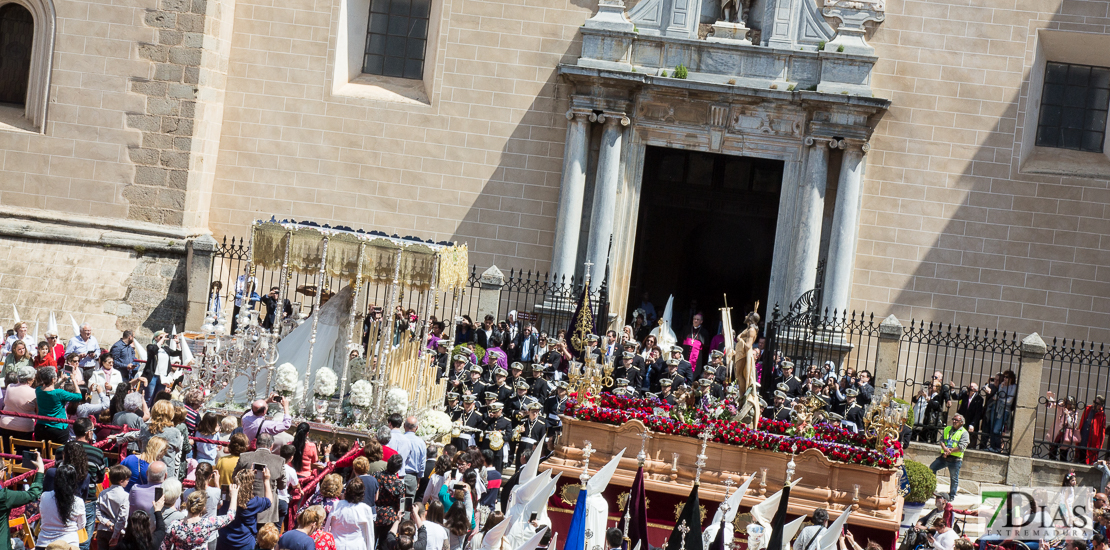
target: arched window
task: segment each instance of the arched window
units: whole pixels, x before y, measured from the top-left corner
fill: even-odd
[[[52,59],[55,39],[56,16],[52,0],[0,0],[0,104],[22,107],[22,115],[40,132],[45,131],[45,124]]]
[[[34,34],[34,20],[29,10],[18,4],[9,3],[0,6],[0,103],[15,104],[22,106],[26,105]]]

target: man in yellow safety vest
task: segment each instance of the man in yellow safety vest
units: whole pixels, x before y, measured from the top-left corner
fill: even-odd
[[[957,413],[951,420],[951,425],[944,428],[940,445],[942,453],[931,463],[930,468],[934,474],[941,469],[947,468],[950,476],[950,487],[947,500],[951,501],[955,499],[958,487],[960,470],[962,466],[962,457],[969,444],[969,433],[964,427],[964,417]]]

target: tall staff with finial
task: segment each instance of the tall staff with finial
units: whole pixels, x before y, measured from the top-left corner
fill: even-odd
[[[727,303],[727,294],[723,294],[724,307],[720,308],[722,323],[722,334],[724,341],[724,353],[727,376],[727,382],[731,383],[734,378],[733,373],[733,362],[732,351],[734,347],[735,339],[731,318],[731,309]]]

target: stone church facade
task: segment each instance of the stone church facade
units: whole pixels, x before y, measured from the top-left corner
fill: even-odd
[[[785,305],[819,285],[827,307],[1096,341],[1110,341],[1110,163],[1104,140],[1110,87],[1102,78],[1110,64],[1110,2],[1103,0],[731,0],[487,0],[114,0],[0,0],[0,232],[0,290],[30,319],[70,313],[106,332],[198,322],[204,309],[213,237],[244,236],[252,220],[276,216],[468,243],[474,264],[571,274],[606,263],[619,316],[638,302],[655,264],[683,264],[665,247],[641,242],[671,200],[687,200],[698,191],[663,196],[673,152],[686,154],[683,185],[698,185],[701,174],[729,188],[737,157],[751,160],[747,190],[767,189],[765,204],[728,188],[699,207],[722,222],[698,245],[761,265],[751,298]],[[724,219],[743,210],[760,231]],[[656,244],[675,229],[655,229]]]

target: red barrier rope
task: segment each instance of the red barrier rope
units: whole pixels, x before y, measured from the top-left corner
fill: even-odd
[[[349,466],[357,457],[361,455],[361,444],[356,441],[349,452],[337,460],[328,464],[325,468],[315,475],[306,479],[306,482],[300,485],[301,493],[296,502],[295,507],[291,498],[287,520],[287,525],[295,525],[297,511],[303,504],[323,478],[332,473],[336,468]]]

